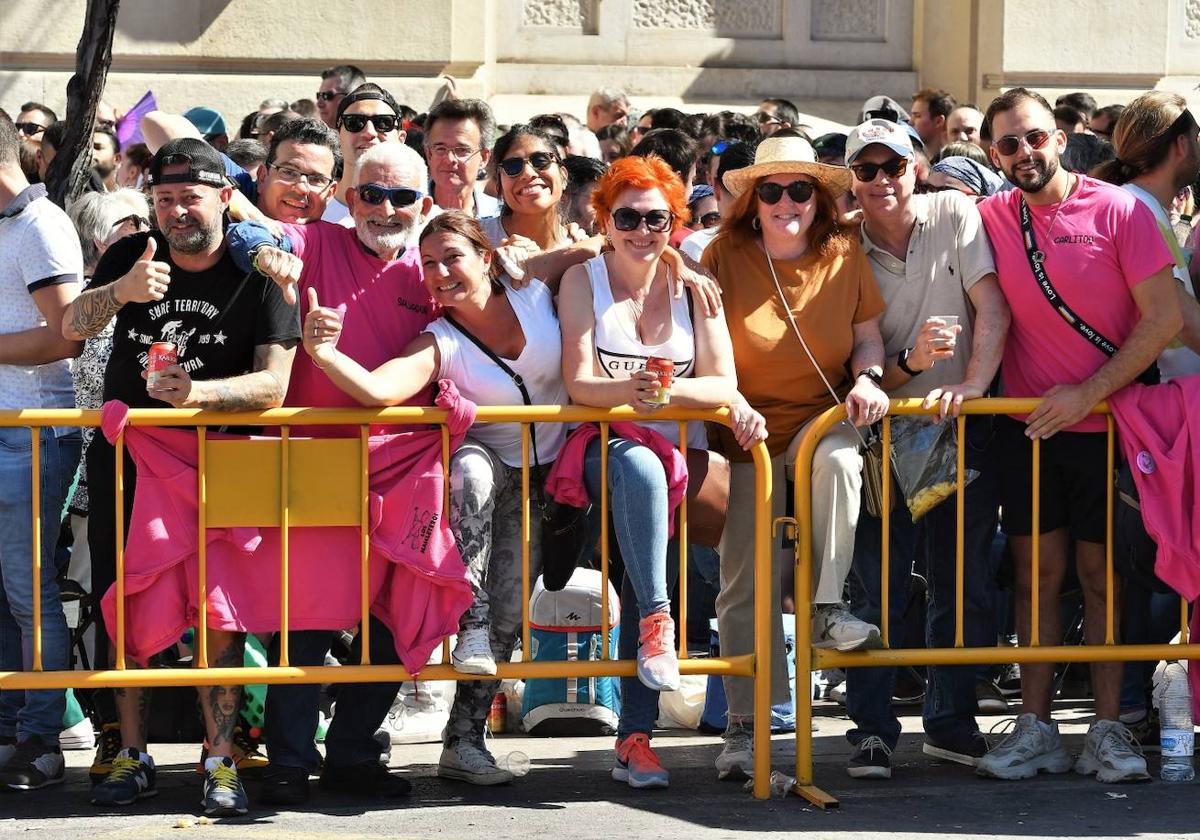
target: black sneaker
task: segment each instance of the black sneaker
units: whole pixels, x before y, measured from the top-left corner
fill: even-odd
[[[327,762],[319,780],[319,786],[322,790],[339,793],[346,793],[364,797],[392,798],[408,795],[411,791],[412,785],[407,779],[391,773],[377,761],[373,760],[363,763],[341,767],[332,766]]]
[[[852,778],[865,779],[891,779],[890,757],[892,750],[877,736],[868,736],[857,745],[847,764],[847,772]]]
[[[1009,701],[994,681],[983,679],[977,679],[975,685],[976,693],[977,711],[982,714],[1006,714],[1009,710]]]
[[[948,739],[942,738],[936,738],[927,735],[922,748],[923,753],[933,757],[954,762],[973,767],[977,765],[979,760],[988,752],[989,746],[985,736],[979,730],[967,735],[962,735]]]
[[[14,790],[25,791],[35,790],[62,783],[65,779],[65,763],[59,746],[46,744],[40,736],[32,736],[25,741],[18,743],[10,758],[0,771],[0,784]]]
[[[249,807],[248,798],[239,776],[233,758],[222,757],[220,761],[214,763],[212,767],[206,768],[201,805],[206,816],[227,817],[242,816],[248,813]]]
[[[302,768],[272,765],[263,774],[262,783],[259,801],[264,804],[278,806],[295,806],[307,802],[311,796],[308,771]]]
[[[156,771],[153,765],[141,761],[139,751],[133,747],[119,752],[109,763],[110,768],[106,778],[92,788],[91,797],[92,804],[100,806],[129,805],[139,800],[155,796],[159,793],[156,788]]]

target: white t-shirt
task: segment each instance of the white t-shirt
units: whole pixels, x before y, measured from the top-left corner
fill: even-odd
[[[35,185],[25,190],[0,212],[0,300],[0,334],[11,334],[47,325],[31,293],[55,284],[80,282],[83,266],[78,236],[67,214],[48,199],[43,185]],[[74,389],[68,360],[60,360],[49,364],[29,366],[0,364],[0,409],[74,407]]]
[[[1188,347],[1172,342],[1173,346],[1169,346],[1161,353],[1158,363],[1163,382],[1178,377],[1200,373],[1200,357]],[[1143,188],[1132,183],[1127,183],[1121,186],[1150,209],[1154,214],[1159,226],[1174,235],[1169,215],[1157,198]],[[1189,294],[1194,294],[1187,268],[1177,265],[1173,269],[1173,275]],[[1168,234],[1163,232],[1164,240]]]
[[[706,228],[696,231],[688,236],[680,243],[679,250],[692,260],[699,262],[705,249],[715,238],[722,228],[716,227]]]
[[[354,221],[351,216],[347,205],[334,197],[330,197],[327,202],[325,210],[321,217],[322,221],[339,224],[345,227],[354,228]]]
[[[511,369],[520,375],[534,405],[567,405],[568,399],[561,368],[561,334],[549,288],[535,278],[522,290],[513,290],[506,277],[502,279],[506,294],[525,336],[525,345],[518,359],[504,359]],[[522,395],[510,376],[502,370],[477,346],[444,318],[438,318],[425,329],[436,341],[440,356],[438,377],[453,380],[462,395],[480,405],[524,405]],[[478,423],[471,428],[470,436],[487,446],[508,466],[521,466],[521,430],[518,424]],[[565,423],[536,423],[537,457],[543,467],[556,459],[566,437]]]

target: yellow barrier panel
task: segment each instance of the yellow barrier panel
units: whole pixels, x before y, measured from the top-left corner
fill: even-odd
[[[108,670],[50,672],[40,669],[40,591],[37,587],[39,508],[36,494],[31,514],[34,523],[35,669],[30,672],[0,672],[0,690],[340,682],[396,682],[414,679],[401,665],[370,665],[369,652],[368,427],[381,424],[441,426],[446,516],[449,512],[449,435],[446,410],[402,406],[384,409],[321,409],[287,408],[264,411],[210,412],[188,409],[131,409],[127,420],[134,427],[197,427],[197,525],[202,536],[208,527],[249,525],[281,527],[280,590],[282,624],[281,665],[261,668],[207,667],[207,540],[197,539],[199,621],[195,640],[195,669],[127,669],[125,661],[124,432],[116,440],[116,588],[115,668]],[[362,660],[360,665],[303,667],[288,666],[289,565],[287,528],[304,525],[358,525],[361,529]],[[600,422],[602,481],[601,486],[603,659],[595,661],[498,663],[496,677],[461,675],[448,664],[449,641],[443,642],[443,663],[423,668],[420,679],[437,680],[635,676],[636,664],[630,660],[612,660],[607,653],[612,629],[608,618],[608,442],[611,422],[645,419],[628,408],[604,410],[573,406],[478,407],[476,423],[521,423],[523,463],[522,640],[529,651],[530,491],[529,423],[538,422]],[[755,644],[753,654],[687,660],[685,642],[680,638],[680,673],[753,678],[755,716],[763,723],[770,720],[771,592],[770,524],[771,472],[767,448],[760,443],[750,452],[755,466]],[[30,428],[34,438],[34,494],[39,486],[38,429],[50,426],[100,426],[99,410],[47,409],[0,411],[0,426]],[[754,797],[770,797],[770,727],[764,724],[754,728],[755,762]],[[256,441],[208,440],[208,426],[281,427],[280,440]],[[295,425],[351,425],[360,427],[359,440],[291,439],[288,428]],[[659,414],[665,420],[729,423],[728,411],[667,408]],[[680,633],[686,626],[686,548],[681,548]],[[686,501],[681,505],[680,534],[686,536]],[[686,435],[681,435],[681,450],[686,456]]]
[[[890,666],[929,666],[1148,661],[1164,659],[1200,659],[1200,644],[1189,644],[1187,603],[1181,600],[1180,625],[1182,644],[1124,645],[1115,642],[1114,617],[1113,520],[1114,482],[1108,482],[1106,529],[1106,624],[1104,645],[1042,645],[1040,638],[1040,572],[1039,539],[1031,539],[1031,630],[1029,646],[965,648],[963,644],[963,630],[965,419],[967,415],[1026,415],[1041,402],[1036,399],[991,398],[966,401],[956,422],[958,431],[955,567],[955,632],[953,648],[888,649],[888,633],[890,497],[892,483],[889,470],[890,415],[936,415],[936,410],[923,409],[919,399],[893,400],[883,422],[884,467],[881,556],[881,632],[885,648],[845,653],[811,647],[811,577],[813,568],[811,463],[821,438],[848,415],[840,406],[826,411],[812,425],[799,446],[795,463],[795,517],[801,537],[796,541],[795,601],[796,605],[796,784],[792,791],[821,808],[837,807],[838,800],[814,785],[813,768],[811,672],[823,669]],[[1032,441],[1032,534],[1040,533],[1040,440]],[[1113,475],[1115,464],[1114,421],[1105,402],[1093,407],[1092,414],[1107,414],[1107,474]]]

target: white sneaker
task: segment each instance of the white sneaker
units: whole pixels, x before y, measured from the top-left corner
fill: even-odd
[[[436,773],[439,777],[461,780],[472,784],[485,786],[509,783],[515,778],[512,773],[497,766],[494,758],[486,749],[474,744],[463,738],[459,738],[452,746],[443,748]]]
[[[1118,721],[1098,720],[1089,727],[1084,748],[1074,766],[1075,772],[1082,775],[1096,775],[1098,781],[1107,784],[1146,780],[1150,778],[1142,750],[1136,739],[1127,727]]]
[[[443,731],[449,719],[449,701],[439,688],[430,689],[441,684],[427,681],[405,682],[381,726],[387,732],[392,744],[436,743],[441,741]]]
[[[857,618],[841,604],[830,604],[826,605],[814,605],[812,620],[812,643],[815,648],[832,648],[843,652],[867,649],[882,648],[882,642],[879,630],[876,626]]]
[[[496,675],[497,669],[490,645],[490,634],[487,628],[475,627],[461,631],[458,636],[456,645],[451,655],[452,668],[460,673],[476,675]]]
[[[754,774],[753,728],[740,723],[731,723],[723,734],[724,746],[715,763],[719,780],[735,780],[752,779]]]
[[[1048,733],[1033,713],[1025,713],[1018,717],[1013,731],[979,760],[976,766],[976,773],[981,776],[1012,780],[1032,778],[1042,771],[1053,773],[1064,773],[1071,769],[1072,761],[1070,754],[1063,747],[1057,724],[1052,722]]]
[[[96,737],[90,719],[86,716],[72,726],[65,729],[60,733],[59,742],[61,750],[92,750],[96,744]]]

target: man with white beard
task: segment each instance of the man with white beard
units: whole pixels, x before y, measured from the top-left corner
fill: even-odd
[[[420,229],[433,203],[425,191],[429,183],[426,165],[415,151],[402,143],[381,143],[359,156],[347,202],[355,227],[318,221],[302,225],[282,225],[286,235],[278,244],[264,228],[253,222],[240,223],[229,231],[230,253],[245,271],[252,266],[281,285],[286,298],[307,304],[307,288],[313,288],[324,306],[344,308],[344,322],[356,324],[343,335],[338,350],[371,370],[399,354],[432,321],[433,303],[423,284],[418,249],[406,247],[411,231]],[[321,788],[371,797],[407,795],[411,787],[407,780],[390,774],[379,762],[380,747],[374,738],[400,688],[395,684],[351,684],[340,687],[333,722],[328,730]],[[268,687],[265,730],[270,766],[264,776],[261,798],[268,805],[295,805],[308,799],[308,776],[318,771],[320,758],[313,741],[318,712],[319,685],[276,685]],[[335,387],[307,355],[296,359],[284,406],[357,407],[356,401]],[[321,630],[291,631],[289,661],[296,665],[323,665],[337,626]],[[371,623],[372,662],[397,662],[392,638],[383,624]],[[358,437],[357,428],[292,426],[294,435]],[[329,574],[358,575],[358,557],[331,557]],[[412,404],[430,404],[427,392],[413,399]]]

